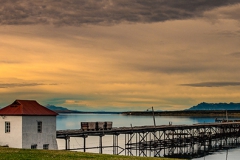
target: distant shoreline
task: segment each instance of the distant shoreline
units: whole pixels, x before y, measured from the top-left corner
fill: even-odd
[[[120,114],[123,112],[103,112],[105,111],[101,112],[102,111],[98,112],[100,111],[93,112],[95,111],[91,112],[79,111],[70,111],[72,110],[64,111],[59,111],[53,110],[56,112],[62,114],[75,114],[73,113],[78,114]]]
[[[155,116],[178,116],[197,117],[226,117],[226,110],[185,110],[181,111],[155,111],[154,114]],[[136,111],[118,112],[97,112],[99,111],[93,112],[74,111],[70,111],[54,111],[60,114],[119,114],[129,116],[133,115],[136,116],[152,116],[153,114],[151,111]],[[240,110],[227,110],[227,113],[228,117],[240,117]]]
[[[226,110],[184,110],[182,111],[155,111],[154,114],[155,116],[180,116],[197,117],[226,117],[226,112],[228,116],[229,117],[240,117],[240,110],[227,110],[227,113]],[[151,111],[145,112],[147,111],[141,112],[143,111],[131,111],[127,112],[122,112],[123,115],[137,115],[142,116],[153,115],[153,113]]]
[[[226,109],[229,117],[240,117],[240,103],[210,103],[202,102],[197,105],[185,110],[171,111],[156,111],[153,113],[157,116],[177,116],[196,117],[226,117]],[[103,111],[105,110],[99,111],[86,111],[70,110],[64,107],[60,107],[52,105],[47,105],[46,107],[58,113],[65,114],[63,113],[75,114],[73,113],[80,114],[111,114],[132,115],[137,115],[142,116],[140,115],[148,116],[152,116],[152,111],[120,111]]]

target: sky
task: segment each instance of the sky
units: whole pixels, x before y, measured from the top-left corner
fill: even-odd
[[[239,102],[240,96],[240,0],[153,0],[149,1],[143,0],[0,0],[0,108],[10,104],[16,99],[27,99],[36,100],[43,105],[49,104],[83,111],[90,110],[123,111],[136,110],[143,111],[153,106],[155,110],[180,110],[189,108],[202,102],[214,103],[225,102]]]

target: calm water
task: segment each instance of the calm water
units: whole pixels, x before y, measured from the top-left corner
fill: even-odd
[[[153,125],[153,120],[152,116],[126,116],[118,114],[61,114],[57,116],[57,130],[72,129],[80,129],[80,122],[103,121],[113,121],[113,127],[123,127],[123,126],[127,127],[134,126]],[[187,117],[164,117],[156,116],[156,125],[168,125],[171,121],[173,125],[176,124],[186,124],[205,123],[209,123],[214,122],[214,118],[199,118],[193,117],[195,118]],[[236,149],[231,149],[227,151],[223,151],[215,152],[214,154],[199,158],[193,159],[196,160],[204,159],[207,160],[226,160],[226,155],[228,160],[235,160],[239,159],[240,153],[240,148]],[[81,148],[83,145],[83,138],[70,138],[70,144],[71,148]],[[87,147],[91,147],[96,146],[96,142],[98,144],[99,140],[98,137],[88,137],[87,140]],[[103,136],[103,145],[112,145],[112,136]],[[59,149],[65,149],[65,140],[58,140]],[[102,153],[112,154],[112,149],[104,149]],[[124,136],[119,136],[119,143],[124,143]],[[87,152],[94,152],[98,153],[97,149],[93,150],[87,150]]]

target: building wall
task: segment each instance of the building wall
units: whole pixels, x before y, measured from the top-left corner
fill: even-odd
[[[12,148],[22,148],[22,126],[22,116],[0,116],[0,146],[8,146]],[[9,133],[5,133],[5,121],[10,122],[10,131]]]
[[[43,145],[45,144],[49,144],[49,149],[53,149],[55,150],[57,149],[56,132],[56,116],[23,116],[22,122],[23,126],[22,131],[22,140],[23,138],[22,144],[22,148],[31,148],[31,145],[37,144],[37,149],[43,149]],[[42,133],[38,133],[38,128],[37,122],[40,121],[42,122]]]

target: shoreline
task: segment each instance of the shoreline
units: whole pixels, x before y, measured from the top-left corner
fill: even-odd
[[[188,117],[226,117],[226,113],[228,117],[240,117],[240,110],[201,110],[184,110],[182,111],[154,111],[154,115],[157,116],[169,116]],[[70,112],[63,112],[59,111],[56,113],[63,114],[118,114],[128,116],[132,116],[130,115],[137,116],[151,116],[153,115],[152,111],[136,111],[118,112],[80,112],[72,111],[74,112],[68,111]]]
[[[226,117],[226,113],[228,117],[240,117],[240,110],[227,110],[227,113],[226,110],[185,110],[183,111],[154,111],[154,114],[156,116],[179,116],[196,117]],[[131,115],[148,116],[152,116],[153,114],[151,111],[134,111],[131,111],[127,112],[122,112],[121,114],[130,116]]]

